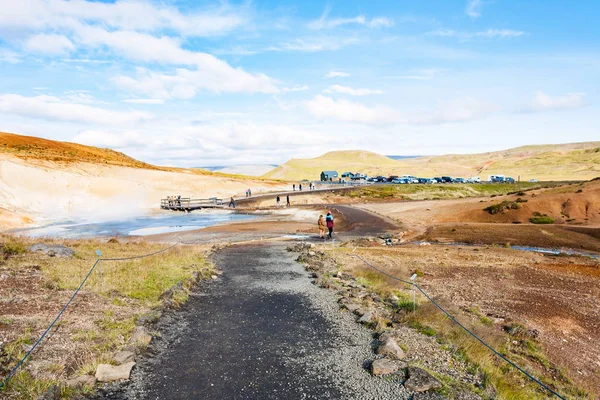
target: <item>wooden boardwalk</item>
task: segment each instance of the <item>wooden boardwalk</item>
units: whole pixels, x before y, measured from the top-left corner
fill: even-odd
[[[160,205],[161,209],[190,212],[190,211],[202,209],[207,208],[225,208],[227,205],[224,200],[215,197],[215,198],[202,199],[182,198],[172,200],[167,198],[161,200]]]

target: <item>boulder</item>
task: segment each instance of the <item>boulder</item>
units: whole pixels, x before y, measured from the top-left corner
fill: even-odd
[[[106,364],[99,364],[96,371],[95,378],[100,382],[109,382],[121,380],[128,380],[130,376],[131,370],[136,363],[134,362],[131,362],[117,366]]]
[[[420,368],[414,367],[408,367],[408,379],[403,385],[408,389],[417,392],[424,392],[432,389],[439,388],[442,386],[440,382],[430,374],[426,371]]]
[[[116,353],[115,353],[112,359],[116,362],[115,363],[119,365],[135,361],[135,353],[130,351],[120,351]]]
[[[74,250],[66,246],[62,245],[50,245],[39,243],[31,246],[27,249],[31,252],[38,252],[40,251],[45,254],[52,257],[71,257],[75,254]]]
[[[400,360],[405,358],[405,354],[403,350],[402,350],[394,339],[388,335],[384,335],[386,340],[381,341],[377,349],[377,354],[383,355],[387,356],[391,358]]]
[[[151,341],[152,337],[144,326],[137,326],[134,331],[130,339],[131,343],[137,346],[143,347],[148,345]]]
[[[373,361],[370,368],[372,375],[377,376],[379,375],[402,374],[403,369],[407,366],[404,363],[386,358],[382,358]]]
[[[84,375],[71,379],[66,382],[66,385],[70,387],[74,387],[74,388],[87,386],[88,387],[93,387],[96,383],[96,379],[94,376],[88,375]]]
[[[373,318],[373,313],[370,311],[368,311],[358,319],[358,321],[359,323],[368,324],[372,322]]]

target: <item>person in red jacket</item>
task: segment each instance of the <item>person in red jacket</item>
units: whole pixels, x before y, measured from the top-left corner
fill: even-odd
[[[328,212],[326,218],[326,225],[328,229],[328,238],[331,239],[332,239],[332,235],[334,226],[334,220],[332,215],[331,212]]]

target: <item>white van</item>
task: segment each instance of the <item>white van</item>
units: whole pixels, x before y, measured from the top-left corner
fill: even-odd
[[[480,183],[481,181],[480,177],[478,176],[474,176],[469,178],[465,181],[468,183]]]

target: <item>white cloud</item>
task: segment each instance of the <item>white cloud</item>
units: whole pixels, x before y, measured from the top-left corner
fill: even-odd
[[[358,89],[354,89],[350,87],[337,85],[332,85],[327,89],[323,91],[326,93],[341,93],[348,94],[354,96],[362,96],[376,94],[381,94],[385,93],[381,90],[375,89],[362,88]]]
[[[309,112],[319,119],[333,119],[348,122],[360,123],[370,125],[384,125],[399,122],[398,115],[394,110],[384,107],[370,107],[343,99],[334,100],[334,98],[318,95],[306,103]]]
[[[242,12],[234,10],[228,6],[210,9],[200,12],[190,12],[182,13],[176,8],[159,3],[137,0],[118,0],[113,3],[79,0],[26,0],[20,1],[0,0],[0,28],[17,29],[52,29],[71,28],[74,21],[86,21],[119,30],[137,30],[150,32],[161,30],[170,30],[185,36],[211,36],[226,33],[245,23],[247,19]]]
[[[144,99],[125,99],[121,102],[137,104],[156,105],[164,104],[165,100],[161,99],[146,98]]]
[[[53,34],[38,34],[33,36],[32,36],[26,41],[24,46],[27,51],[44,54],[53,55],[62,55],[67,54],[75,50],[75,46],[66,36]]]
[[[285,87],[284,86],[283,91],[288,92],[296,92],[308,90],[310,88],[306,85],[295,85],[292,87]]]
[[[148,32],[161,29],[174,30],[179,33],[200,36],[220,32],[224,25],[218,18],[215,26],[211,21],[215,13],[182,15],[175,8],[159,6],[136,0],[122,0],[112,4],[74,0],[70,1],[58,0],[32,0],[8,4],[7,0],[0,0],[0,30],[9,28],[34,30],[47,29],[60,29],[65,35],[42,33],[31,36],[25,43],[26,50],[56,55],[83,49],[101,53],[111,52],[126,59],[139,62],[181,66],[186,65],[195,67],[195,79],[201,81],[193,86],[217,92],[265,92],[272,93],[277,91],[275,81],[263,74],[247,72],[207,53],[182,48],[183,38]]]
[[[200,125],[173,124],[153,126],[154,130],[141,132],[133,130],[86,130],[74,136],[71,140],[76,142],[99,147],[108,147],[121,151],[135,158],[162,165],[192,166],[213,165],[227,165],[249,163],[264,164],[266,159],[270,162],[284,162],[295,155],[304,154],[308,151],[314,152],[324,146],[333,146],[337,138],[327,136],[322,132],[308,128],[267,123],[258,123],[251,121],[229,121],[221,123],[208,123]],[[164,135],[168,131],[177,131],[178,136]]]
[[[481,15],[482,1],[480,0],[468,0],[465,9],[465,13],[472,18],[477,18]]]
[[[510,38],[522,36],[526,34],[526,32],[507,29],[488,29],[488,30],[476,33],[476,36],[480,37],[489,38]]]
[[[562,109],[571,109],[580,108],[585,105],[584,99],[585,93],[571,93],[561,96],[551,96],[543,92],[537,91],[532,102],[532,108],[538,111]]]
[[[344,72],[343,71],[331,70],[325,76],[325,77],[330,78],[345,77],[349,77],[350,75],[350,73]]]
[[[527,32],[508,29],[489,29],[484,31],[470,32],[459,31],[448,29],[442,29],[426,33],[430,36],[447,37],[453,37],[462,40],[468,40],[476,38],[491,39],[503,39],[520,37],[527,34]]]
[[[430,125],[459,122],[466,122],[483,118],[488,115],[499,109],[488,102],[471,97],[461,97],[449,101],[439,102],[437,109],[412,113],[406,117],[406,122],[410,124],[422,125]]]
[[[331,10],[328,6],[319,19],[309,22],[308,27],[313,30],[332,29],[344,25],[349,25],[353,24],[371,28],[390,27],[394,25],[394,21],[385,17],[375,17],[370,19],[366,18],[362,15],[359,15],[355,17],[347,18],[336,18],[328,19],[328,16]]]
[[[138,69],[138,77],[118,76],[113,78],[112,82],[125,91],[144,95],[152,98],[165,100],[170,98],[183,99],[190,99],[196,96],[199,91],[205,90],[218,93],[223,92],[239,92],[252,93],[256,92],[269,93],[275,93],[279,91],[275,85],[275,81],[262,74],[250,74],[242,70],[228,66],[224,68],[207,69],[200,67],[196,70],[181,68],[177,69],[174,75],[153,72],[143,69]]]
[[[404,124],[411,125],[432,125],[450,123],[466,122],[482,118],[497,110],[495,106],[487,102],[470,97],[464,97],[439,103],[436,109],[413,112],[403,112],[381,106],[369,107],[362,104],[341,99],[335,100],[330,97],[318,95],[306,104],[310,113],[321,119],[333,119],[341,121],[360,123],[370,125]]]
[[[53,120],[89,123],[108,125],[112,124],[117,125],[122,124],[133,123],[152,118],[152,114],[136,111],[117,111],[71,102],[52,96],[43,95],[28,97],[15,94],[4,94],[0,96],[0,111],[8,114]]]
[[[338,50],[344,47],[360,43],[359,38],[347,37],[316,37],[314,38],[301,38],[286,42],[281,43],[275,46],[268,47],[265,51],[292,51],[307,52],[330,51]]]
[[[18,54],[14,52],[8,50],[0,49],[0,62],[5,62],[11,64],[16,64],[21,62],[21,56]]]

